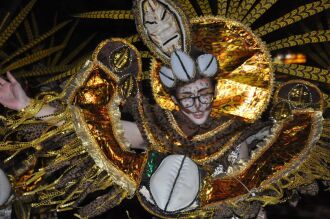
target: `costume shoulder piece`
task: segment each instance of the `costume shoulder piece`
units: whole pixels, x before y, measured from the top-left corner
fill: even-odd
[[[84,71],[79,74],[72,80],[67,93],[67,100],[72,113],[73,121],[75,128],[77,134],[82,141],[88,152],[93,158],[95,162],[101,169],[106,171],[113,177],[113,181],[125,188],[131,197],[134,193],[139,181],[140,173],[144,164],[145,154],[137,155],[130,151],[130,143],[124,138],[123,128],[120,121],[121,115],[119,107],[123,102],[133,91],[135,85],[134,81],[135,77],[133,73],[141,72],[141,59],[136,49],[124,41],[119,39],[113,39],[102,42],[96,49],[93,55],[93,58]]]
[[[16,123],[8,127],[8,131],[12,132],[1,145],[1,149],[13,153],[6,159],[15,194],[19,199],[13,201],[25,206],[25,199],[33,201],[27,205],[26,212],[20,212],[22,217],[32,210],[34,212],[45,207],[59,211],[74,209],[79,206],[78,217],[91,217],[102,213],[119,203],[124,199],[133,196],[139,184],[142,171],[147,158],[145,153],[137,154],[130,149],[130,143],[125,139],[121,122],[121,114],[119,108],[134,91],[136,87],[134,82],[137,73],[141,71],[141,60],[140,55],[134,47],[122,39],[112,39],[101,42],[93,54],[91,61],[87,61],[85,65],[78,74],[68,82],[64,92],[58,95],[43,94],[28,111],[32,111],[30,117],[26,118],[22,117],[21,124],[30,123],[32,119],[37,124],[31,127],[45,128],[31,138],[25,137],[28,125],[23,125],[18,128]],[[42,108],[45,104],[49,104],[58,99],[63,99],[61,112],[51,116],[50,122],[59,126],[54,128],[43,122],[33,119],[33,107]],[[81,205],[86,199],[103,190],[103,195],[88,204]],[[19,156],[30,156],[23,162],[18,162]],[[23,136],[19,139],[14,139],[18,136]],[[18,142],[20,140],[29,142]]]

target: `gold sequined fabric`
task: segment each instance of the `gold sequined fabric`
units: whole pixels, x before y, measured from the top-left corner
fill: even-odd
[[[85,124],[86,132],[93,136],[94,142],[98,144],[93,147],[99,147],[105,155],[107,159],[111,162],[126,174],[136,181],[138,181],[143,161],[144,155],[137,155],[132,152],[123,151],[119,145],[113,133],[115,131],[112,126],[113,120],[109,110],[107,106],[108,102],[112,99],[112,95],[115,91],[113,82],[108,81],[101,76],[102,74],[95,69],[87,80],[82,91],[78,92],[73,104],[81,108],[80,112]],[[105,83],[102,84],[92,85],[86,85],[96,80],[95,78]]]
[[[240,117],[249,122],[255,121],[267,107],[273,85],[273,71],[270,58],[265,46],[259,38],[255,36],[249,28],[237,22],[219,17],[205,17],[192,20],[192,39],[193,45],[207,53],[215,55],[221,68],[216,76],[217,84],[215,90],[215,96],[212,109],[211,116],[215,117],[219,117],[224,113]],[[170,95],[162,85],[159,78],[160,62],[154,61],[151,68],[151,80],[154,97],[158,105],[167,110],[178,110],[178,106],[172,101]]]
[[[119,108],[125,97],[130,96],[130,86],[123,86],[127,81],[132,71],[137,72],[141,71],[141,61],[136,48],[119,39],[111,39],[103,42],[98,46],[93,55],[93,60],[87,68],[71,83],[67,96],[75,126],[76,133],[82,141],[90,155],[101,170],[105,170],[112,178],[112,180],[127,191],[129,195],[133,195],[140,179],[140,175],[146,158],[146,154],[136,154],[129,149],[129,144],[123,136],[123,129],[120,119],[121,116]]]
[[[219,202],[228,200],[232,198],[237,198],[245,194],[249,194],[249,191],[257,189],[261,191],[263,187],[268,185],[282,177],[285,174],[294,170],[296,165],[303,163],[307,158],[309,153],[320,136],[321,128],[319,115],[313,111],[309,112],[304,112],[296,113],[294,117],[285,121],[281,126],[277,133],[275,133],[274,141],[271,141],[252,158],[241,171],[235,173],[231,176],[212,179],[207,182],[203,192],[202,205],[213,205]]]

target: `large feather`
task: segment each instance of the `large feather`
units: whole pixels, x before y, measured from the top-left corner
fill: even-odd
[[[23,46],[18,50],[12,54],[5,60],[0,64],[2,65],[8,62],[14,58],[32,48],[46,39],[51,36],[66,25],[67,23],[68,25],[69,21],[67,21],[62,23],[58,25],[57,25],[47,32],[39,37],[28,44]]]
[[[266,24],[254,31],[254,33],[260,36],[263,36],[276,30],[282,28],[306,18],[330,8],[330,4],[329,0],[321,0],[316,2],[315,2],[301,6],[296,9],[273,21]]]
[[[0,48],[1,48],[10,36],[14,33],[17,28],[25,18],[33,7],[37,0],[31,0],[19,13],[7,27],[0,35]]]
[[[72,25],[70,29],[67,33],[65,38],[63,42],[63,46],[64,44],[65,46],[66,47],[74,31],[78,24],[78,20],[77,19],[73,25]],[[58,62],[61,57],[63,50],[58,52],[57,52],[54,58],[51,63],[51,65],[54,65],[58,63]]]
[[[110,10],[106,11],[99,11],[87,12],[74,15],[74,17],[83,18],[102,19],[126,19],[133,20],[134,18],[132,12],[129,10]]]
[[[67,56],[59,63],[62,64],[67,64],[71,62],[74,58],[78,56],[81,52],[90,42],[95,36],[96,34],[94,33],[85,40],[77,47],[72,51],[65,55]]]
[[[49,56],[54,53],[64,48],[64,46],[63,44],[54,47],[39,51],[23,58],[11,64],[7,67],[6,67],[2,73],[7,72],[5,71],[10,71],[29,65],[42,59]]]
[[[330,30],[321,30],[319,31],[314,31],[300,35],[296,35],[276,41],[267,45],[268,47],[271,51],[280,49],[288,47],[290,47],[312,43],[317,43],[330,41]]]
[[[276,71],[287,74],[307,79],[325,83],[329,83],[330,81],[330,76],[328,70],[314,67],[301,65],[293,64],[275,64],[274,66]]]

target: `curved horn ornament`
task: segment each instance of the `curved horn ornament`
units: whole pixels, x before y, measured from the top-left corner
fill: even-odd
[[[171,65],[173,72],[178,79],[185,82],[191,81],[195,77],[196,73],[196,69],[194,60],[187,54],[181,51],[174,51],[171,56]]]
[[[174,75],[172,70],[170,68],[163,66],[160,70],[160,72],[159,73],[161,82],[167,87],[170,88],[174,87],[176,79]]]
[[[211,54],[203,54],[198,57],[196,62],[198,67],[199,73],[200,74],[206,77],[212,77],[217,73],[218,69],[217,59]]]

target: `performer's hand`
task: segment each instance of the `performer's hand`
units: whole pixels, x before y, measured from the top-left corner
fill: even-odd
[[[20,110],[26,107],[30,103],[30,99],[26,94],[22,87],[12,75],[10,72],[7,72],[7,77],[9,81],[6,80],[0,77],[0,104],[1,104],[6,107],[15,110]]]

